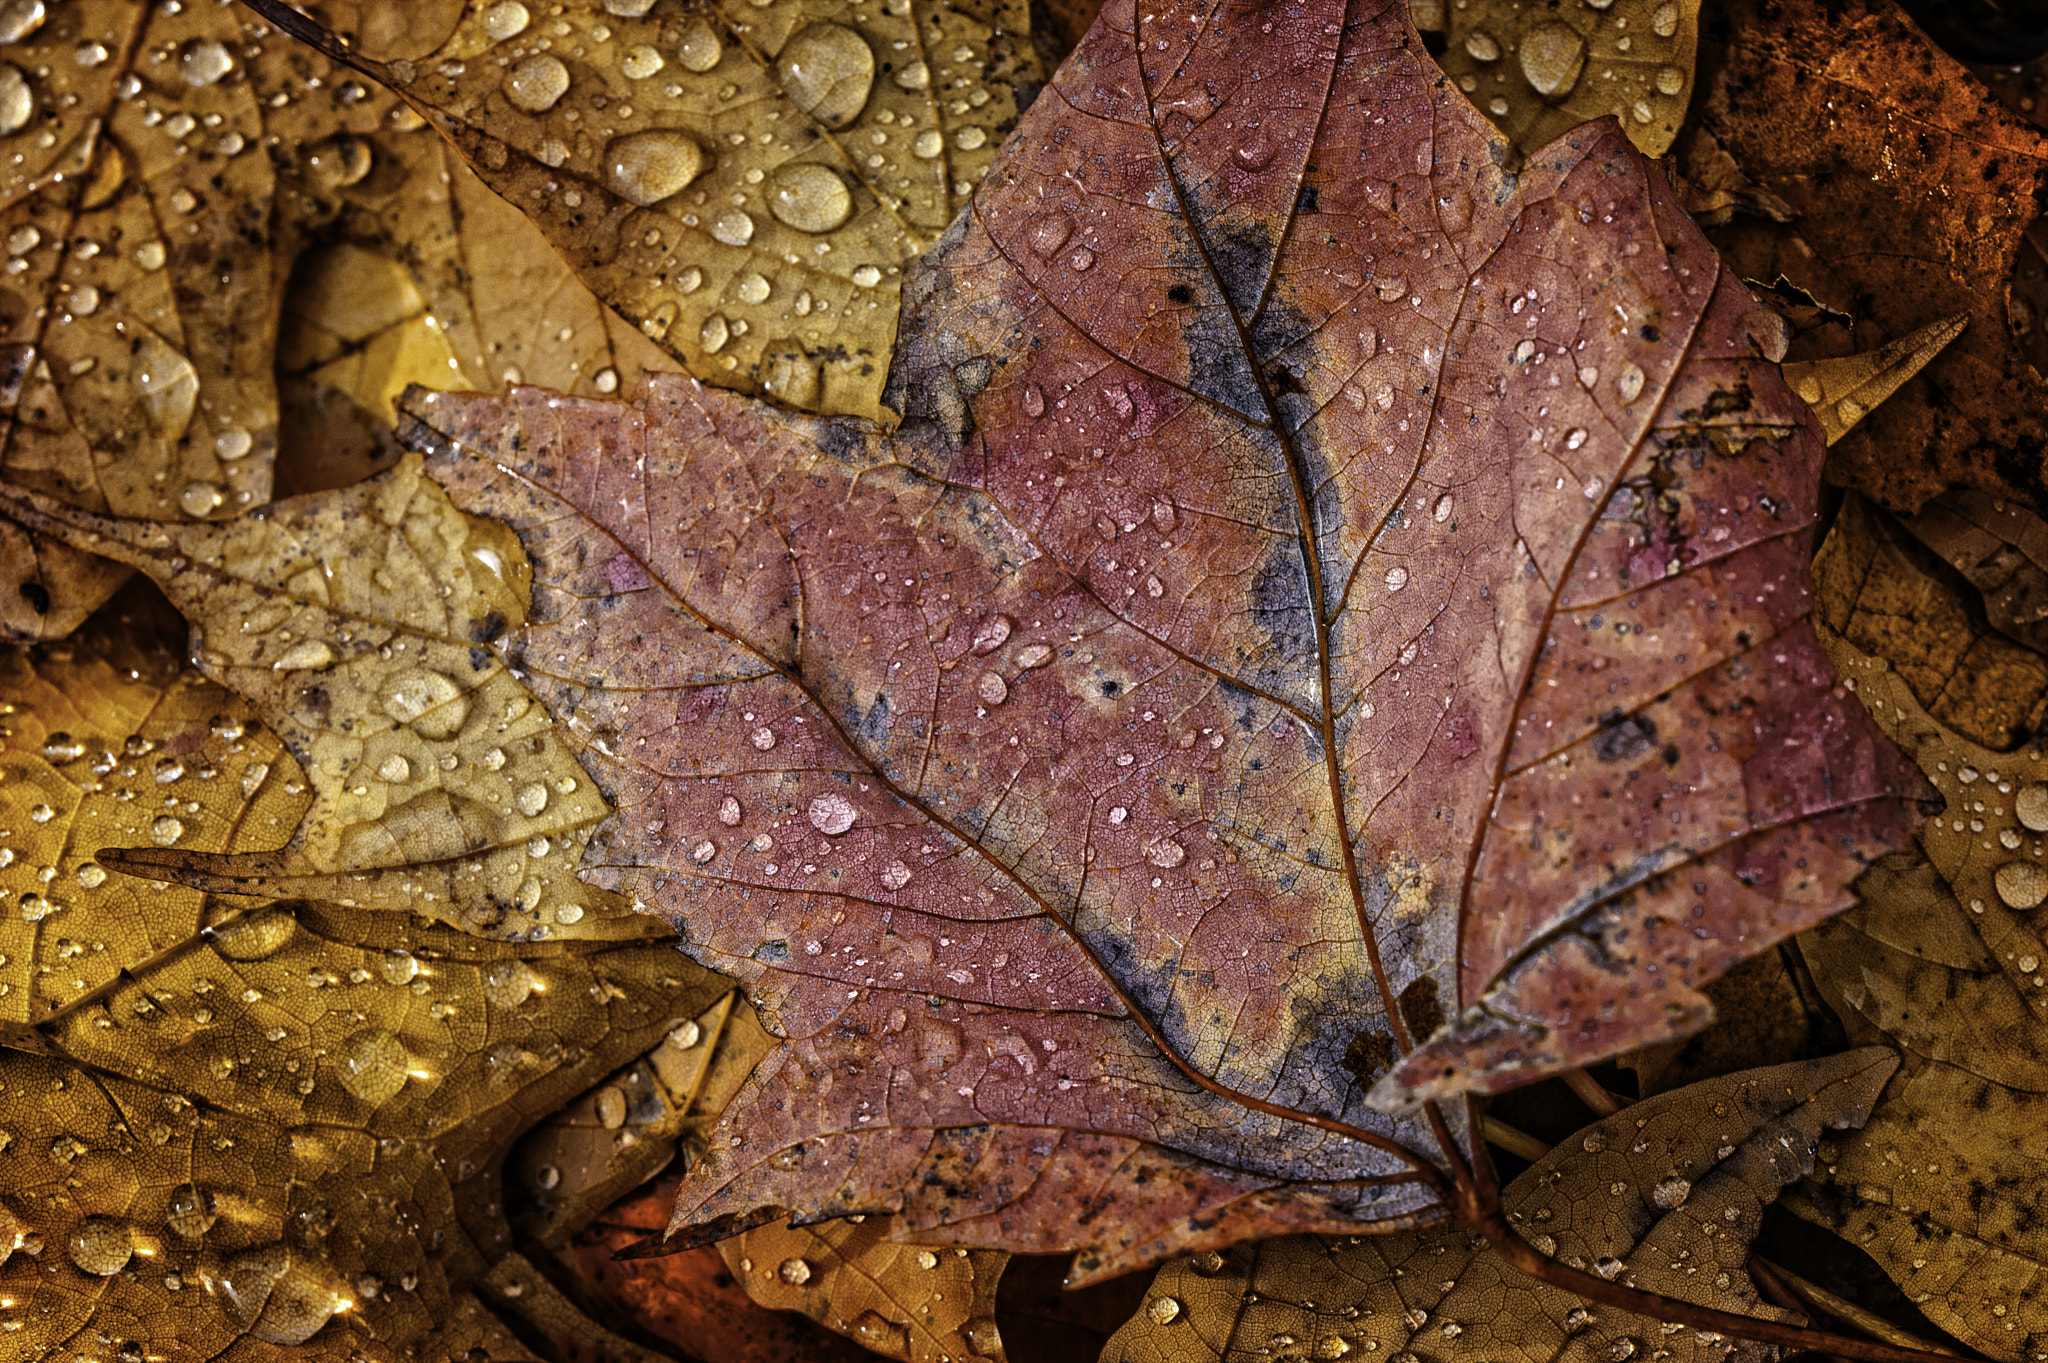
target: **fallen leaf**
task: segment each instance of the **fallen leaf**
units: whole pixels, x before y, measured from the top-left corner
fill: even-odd
[[[1102,1363],[1247,1363],[1276,1355],[1316,1359],[1371,1356],[1453,1363],[1507,1356],[1524,1358],[1720,1360],[1776,1357],[1774,1350],[1606,1309],[1594,1311],[1573,1295],[1526,1279],[1467,1227],[1446,1227],[1368,1236],[1293,1236],[1175,1261],[1160,1269],[1143,1308],[1105,1348]],[[1871,1047],[1828,1058],[1755,1070],[1706,1081],[1638,1103],[1572,1137],[1519,1176],[1502,1194],[1509,1219],[1546,1254],[1675,1298],[1777,1321],[1788,1314],[1761,1301],[1746,1270],[1750,1242],[1779,1190],[1813,1168],[1815,1150],[1828,1130],[1860,1125],[1898,1062],[1885,1048]]]
[[[1008,1256],[1000,1250],[934,1249],[890,1241],[888,1220],[856,1218],[806,1226],[761,1226],[746,1231],[719,1244],[724,1262],[758,1303],[779,1309],[798,1311],[884,1357],[927,1363],[1005,1357],[995,1318],[996,1286]]]
[[[1979,594],[1987,624],[2005,636],[2039,653],[2048,648],[2048,526],[2028,510],[1979,493],[1958,489],[1927,503],[1919,514],[1900,518],[1911,534],[1956,570]]]
[[[1499,197],[1473,184],[1504,144],[1445,87],[1395,10],[1339,28],[1334,8],[1191,23],[1169,11],[1140,54],[1128,9],[1109,12],[1022,126],[961,229],[912,283],[894,379],[907,422],[892,440],[656,377],[639,404],[422,395],[406,404],[458,506],[511,523],[548,591],[503,648],[557,714],[619,814],[598,839],[584,874],[679,921],[697,957],[738,974],[785,1038],[687,1176],[675,1224],[704,1236],[779,1217],[895,1212],[902,1237],[1082,1254],[1076,1281],[1243,1236],[1440,1214],[1419,1098],[1501,1088],[1705,1024],[1711,975],[1848,902],[1840,883],[1895,834],[1907,771],[1873,742],[1807,633],[1802,572],[1819,440],[1762,349],[1783,331],[1715,262],[1663,185],[1610,126],[1559,144]],[[1257,135],[1187,122],[1173,103],[1224,71],[1223,111],[1259,93]],[[1310,168],[1312,146],[1363,148],[1366,175]],[[1381,108],[1432,107],[1427,143]],[[1065,145],[1119,167],[1099,182]],[[1683,836],[1647,846],[1649,818]]]
[[[711,1004],[730,984],[679,958],[664,942],[507,944],[465,936],[414,917],[304,901],[227,901],[105,874],[93,854],[99,840],[171,817],[193,841],[214,846],[287,833],[307,801],[288,753],[247,718],[246,702],[180,666],[177,639],[141,608],[96,620],[66,644],[5,655],[8,730],[0,825],[8,829],[7,886],[5,1001],[19,1021],[0,1034],[0,1327],[35,1356],[174,1343],[194,1357],[303,1344],[299,1358],[378,1360],[460,1358],[504,1338],[470,1296],[513,1248],[499,1190],[501,1161],[518,1133]]]
[[[1967,327],[1969,315],[1960,313],[1931,324],[1875,350],[1832,359],[1786,363],[1783,368],[1784,377],[1798,395],[1813,408],[1830,446],[1838,443],[1861,420],[1921,370]]]
[[[2048,139],[2001,108],[1985,88],[1890,4],[1733,0],[1708,25],[1709,66],[1716,72],[1700,111],[1700,123],[1754,181],[1798,215],[1789,224],[1742,216],[1709,233],[1735,270],[1753,281],[1786,278],[1856,324],[1812,330],[1796,340],[1790,357],[1797,362],[1868,351],[1963,309],[1971,320],[1962,336],[1888,402],[1886,420],[1850,433],[1830,454],[1829,479],[1865,491],[1893,510],[1912,511],[1949,486],[1968,486],[1997,495],[2043,497],[2039,460],[2026,453],[2048,441],[2048,387],[2018,348],[2007,325],[2006,290],[2023,234],[2036,215]]]
[[[1809,982],[1803,981],[1795,943],[1787,942],[1772,951],[1744,960],[1703,989],[1716,1011],[1716,1023],[1691,1037],[1662,1043],[1623,1055],[1615,1063],[1635,1073],[1639,1095],[1647,1097],[1669,1092],[1695,1082],[1785,1060],[1815,1058],[1841,1048],[1839,1028]]]
[[[352,58],[433,118],[495,190],[533,217],[596,292],[706,382],[770,396],[797,408],[880,418],[903,267],[933,244],[957,214],[1045,74],[1020,0],[964,6],[923,2],[862,10],[830,0],[740,9],[719,4],[684,15],[585,0],[538,18],[524,6],[476,7],[436,51],[411,62]],[[253,6],[288,27],[296,18],[280,4]]]
[[[1693,88],[1701,0],[1611,0],[1606,4],[1526,6],[1507,0],[1480,0],[1446,7],[1436,0],[1447,45],[1438,59],[1444,70],[1523,154],[1531,153],[1588,120],[1613,115],[1639,151],[1655,158],[1670,149],[1684,121]]]

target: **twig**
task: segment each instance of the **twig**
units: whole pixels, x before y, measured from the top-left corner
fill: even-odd
[[[1614,1115],[1630,1104],[1630,1100],[1623,1099],[1608,1090],[1583,1069],[1575,1068],[1563,1072],[1561,1077],[1573,1094],[1599,1117],[1603,1118]]]
[[[1751,1259],[1752,1277],[1756,1267],[1764,1267],[1781,1282],[1807,1309],[1836,1318],[1881,1340],[1904,1347],[1957,1356],[1950,1350],[1937,1343],[1922,1339],[1852,1301],[1802,1277],[1790,1269],[1758,1257]]]
[[[1482,1117],[1482,1130],[1486,1140],[1501,1149],[1532,1162],[1540,1160],[1550,1152],[1552,1146],[1539,1138],[1510,1125],[1489,1114]]]

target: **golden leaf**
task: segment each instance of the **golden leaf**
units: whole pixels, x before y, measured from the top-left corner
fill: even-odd
[[[920,1247],[888,1240],[890,1218],[849,1218],[810,1226],[759,1226],[720,1243],[719,1249],[726,1263],[757,1302],[772,1307],[799,1311],[883,1356],[918,1363],[1005,1357],[995,1320],[996,1283],[1009,1256],[1002,1251]]]
[[[228,525],[162,525],[92,516],[32,494],[14,504],[16,518],[151,573],[194,623],[194,649],[204,673],[244,694],[300,761],[314,797],[307,819],[276,853],[223,856],[166,845],[127,852],[115,864],[219,890],[314,895],[367,906],[412,909],[472,932],[501,938],[644,937],[661,930],[620,898],[581,883],[574,871],[607,805],[542,708],[490,644],[526,619],[531,571],[515,536],[502,526],[460,513],[414,457],[366,484],[290,500]]]
[[[1500,1259],[1475,1230],[1453,1225],[1367,1236],[1291,1236],[1174,1261],[1159,1271],[1145,1306],[1104,1349],[1103,1363],[1251,1363],[1283,1348],[1293,1358],[1426,1357],[1436,1363],[1511,1357],[1720,1362],[1729,1357],[1727,1341],[1609,1310],[1589,1311],[1576,1296],[1529,1279]],[[1898,1062],[1881,1047],[1735,1074],[1647,1099],[1585,1129],[1541,1159],[1503,1190],[1508,1220],[1545,1255],[1672,1298],[1777,1320],[1785,1315],[1761,1303],[1744,1267],[1765,1204],[1808,1169],[1825,1128],[1858,1125]]]
[[[1959,312],[1930,324],[1877,349],[1843,357],[1787,363],[1782,366],[1786,381],[1813,410],[1824,429],[1829,446],[1838,442],[1859,421],[1916,374],[1969,325],[1969,313]]]
[[[1662,156],[1676,139],[1692,94],[1701,0],[1589,0],[1586,5],[1529,6],[1498,0],[1446,6],[1433,0],[1413,7],[1418,27],[1445,33],[1447,45],[1438,62],[1523,154],[1530,153],[1582,122],[1607,115],[1616,117],[1631,141],[1648,156]]]
[[[976,7],[904,2],[862,10],[831,0],[657,14],[644,4],[582,0],[541,17],[519,2],[472,8],[437,50],[414,60],[353,59],[433,117],[497,192],[534,218],[595,291],[703,380],[812,410],[885,419],[880,397],[893,346],[901,268],[929,247],[961,210],[1017,116],[1016,86],[1044,79],[1025,4],[1007,0]],[[316,41],[334,41],[275,4],[255,7]],[[365,25],[380,11],[367,3],[355,11]]]

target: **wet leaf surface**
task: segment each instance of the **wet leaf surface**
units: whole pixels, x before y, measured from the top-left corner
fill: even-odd
[[[892,439],[657,377],[631,406],[520,392],[507,401],[424,395],[405,404],[457,506],[511,524],[535,566],[536,609],[496,645],[556,714],[618,816],[602,832],[584,873],[678,922],[698,959],[739,975],[784,1038],[687,1176],[676,1222],[711,1235],[782,1216],[894,1212],[909,1239],[1082,1253],[1079,1280],[1251,1234],[1437,1214],[1417,1098],[1504,1087],[1704,1024],[1703,983],[1733,962],[1847,903],[1841,883],[1899,833],[1904,768],[1877,743],[1811,640],[1802,575],[1820,442],[1769,360],[1783,327],[1719,268],[1662,183],[1610,127],[1559,144],[1497,202],[1468,183],[1504,146],[1433,72],[1395,7],[1204,21],[1108,14],[1031,115],[967,221],[915,280],[892,386],[908,417]],[[1177,83],[1227,71],[1221,109],[1260,93],[1257,130],[1177,113]],[[1317,170],[1312,147],[1353,147],[1387,179]],[[1418,98],[1434,108],[1428,142],[1379,110]],[[1065,145],[1123,158],[1099,183]]]
[[[522,5],[474,6],[436,50],[413,61],[368,67],[441,125],[492,187],[535,220],[596,292],[703,380],[812,410],[880,418],[903,270],[952,222],[1045,74],[1023,3],[857,5],[811,0],[669,12],[588,1],[539,13]]]
[[[1441,15],[1445,49],[1439,59],[1444,70],[1524,155],[1583,123],[1606,115],[1615,117],[1634,145],[1649,156],[1663,156],[1676,139],[1692,96],[1700,0],[1609,0],[1605,3],[1526,6],[1507,0],[1474,0],[1446,5],[1437,0],[1430,8]]]
[[[1234,1363],[1264,1358],[1424,1357],[1444,1363],[1483,1359],[1745,1359],[1774,1357],[1772,1350],[1608,1310],[1588,1310],[1580,1299],[1534,1282],[1501,1260],[1479,1235],[1460,1226],[1368,1236],[1292,1236],[1170,1263],[1159,1271],[1144,1307],[1104,1350],[1103,1363]],[[1660,1095],[1584,1129],[1523,1173],[1503,1192],[1503,1205],[1519,1232],[1549,1254],[1678,1299],[1781,1320],[1784,1313],[1760,1300],[1744,1266],[1765,1205],[1812,1167],[1816,1146],[1830,1130],[1860,1125],[1898,1061],[1887,1049],[1872,1047],[1820,1060],[1743,1072]]]
[[[1893,510],[1912,511],[1951,485],[2038,499],[2048,391],[2008,328],[2006,291],[2023,235],[2040,211],[2040,175],[2048,145],[1891,6],[1740,0],[1720,8],[1707,25],[1707,83],[1700,123],[1754,181],[1797,215],[1782,225],[1743,215],[1711,235],[1740,275],[1766,283],[1782,276],[1855,324],[1822,326],[1798,338],[1789,357],[1797,362],[1870,350],[1964,308],[1972,320],[1963,335],[1887,403],[1887,420],[1851,434],[1830,454],[1830,479],[1865,491]]]

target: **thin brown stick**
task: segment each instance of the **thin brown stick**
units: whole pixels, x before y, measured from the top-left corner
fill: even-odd
[[[1488,1114],[1481,1118],[1482,1130],[1487,1142],[1533,1163],[1547,1155],[1553,1146],[1537,1137]]]
[[[1575,1068],[1563,1072],[1560,1076],[1573,1094],[1599,1117],[1604,1118],[1620,1112],[1629,1102],[1608,1090],[1583,1069]]]
[[[1850,1300],[1804,1278],[1788,1268],[1754,1256],[1750,1262],[1753,1278],[1757,1267],[1761,1266],[1776,1277],[1801,1304],[1803,1309],[1834,1317],[1876,1338],[1902,1347],[1922,1349],[1955,1357],[1953,1351],[1911,1333]]]

